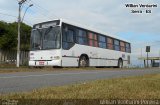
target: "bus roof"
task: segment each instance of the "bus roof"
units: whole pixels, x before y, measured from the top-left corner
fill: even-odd
[[[115,35],[107,34],[107,33],[96,29],[89,26],[80,24],[75,22],[64,19],[54,19],[54,20],[40,23],[34,25],[34,26],[39,24],[48,23],[55,21],[60,21],[60,26],[63,22],[64,23],[78,27],[84,29],[95,32],[96,33],[97,33],[107,36],[120,40],[124,41],[129,43],[129,41],[120,37]]]

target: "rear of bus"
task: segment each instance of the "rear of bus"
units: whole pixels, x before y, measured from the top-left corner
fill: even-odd
[[[60,20],[54,20],[56,21],[44,22],[46,23],[41,23],[34,25],[31,34],[31,46],[29,56],[30,54],[29,62],[29,66],[61,66],[61,33]]]

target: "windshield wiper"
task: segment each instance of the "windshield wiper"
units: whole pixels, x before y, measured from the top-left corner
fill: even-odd
[[[44,40],[45,38],[45,36],[50,32],[53,27],[51,26],[45,31],[44,36]]]
[[[38,32],[40,36],[40,44],[37,43],[36,49],[37,47],[40,51],[42,48],[42,41],[41,43],[42,39],[42,33],[43,31],[39,29],[37,29]]]

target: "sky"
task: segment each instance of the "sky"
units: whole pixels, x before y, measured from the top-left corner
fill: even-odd
[[[22,11],[22,16],[23,16],[25,9],[31,4],[33,4],[33,6],[29,8],[26,14],[25,15],[24,22],[29,25],[31,26],[36,23],[47,21],[59,18],[65,19],[88,26],[95,29],[100,30],[107,33],[107,34],[114,35],[123,39],[125,39],[131,42],[132,48],[132,65],[136,65],[141,63],[143,63],[136,58],[143,56],[146,57],[145,48],[147,45],[151,46],[151,51],[148,56],[159,56],[160,50],[160,10],[160,0],[44,0],[27,0],[23,6]],[[0,0],[0,20],[3,21],[9,22],[13,22],[17,21],[18,11],[18,0]],[[129,3],[130,4],[138,4],[136,5],[143,4],[153,4],[157,5],[157,7],[149,8],[139,8],[141,7],[135,8],[127,7],[124,5]],[[141,10],[144,12],[142,13],[131,13],[131,10]],[[150,10],[153,12],[151,13],[145,13],[146,10]]]

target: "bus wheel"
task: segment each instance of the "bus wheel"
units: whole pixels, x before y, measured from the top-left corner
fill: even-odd
[[[121,59],[119,59],[118,64],[118,68],[123,68],[123,60]]]
[[[87,67],[88,65],[88,61],[89,61],[85,56],[81,56],[79,62],[79,67]]]

